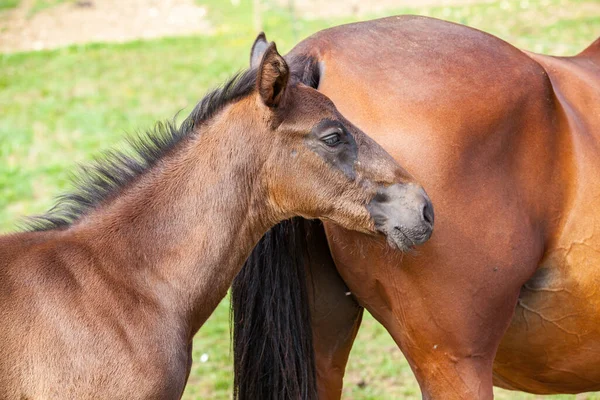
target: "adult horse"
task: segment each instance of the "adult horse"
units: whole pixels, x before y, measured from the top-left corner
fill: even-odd
[[[373,234],[383,232],[394,247],[404,248],[412,241],[426,241],[432,230],[432,209],[426,194],[383,149],[345,119],[324,95],[296,80],[289,81],[289,68],[272,43],[256,66],[207,95],[178,129],[168,123],[133,144],[138,157],[116,152],[86,171],[79,192],[64,198],[55,210],[35,221],[35,230],[0,237],[0,393],[1,399],[180,399],[190,370],[192,338],[224,296],[251,249],[270,226],[293,215],[329,219],[347,228]],[[280,272],[293,279],[294,270]],[[396,227],[411,227],[401,233]]]
[[[290,261],[275,246],[286,241],[285,223],[264,238],[234,283],[234,307],[237,393],[240,399],[266,398],[275,382],[295,380],[277,365],[314,362],[278,353],[279,343],[309,335],[314,341],[317,384],[306,382],[303,398],[335,399],[340,397],[345,365],[365,307],[385,326],[409,361],[426,399],[492,399],[493,385],[536,393],[573,393],[600,389],[600,232],[597,217],[600,200],[600,39],[575,57],[553,57],[524,52],[499,39],[474,29],[430,18],[403,16],[341,26],[317,33],[296,46],[288,56],[290,60],[308,58],[321,67],[313,85],[329,97],[344,114],[369,134],[423,183],[436,207],[436,232],[427,244],[406,256],[386,249],[380,241],[349,231],[331,222],[294,225],[311,233],[303,245],[309,257]],[[259,282],[250,278],[282,263],[308,269],[312,327],[291,323],[284,306],[261,300],[262,284],[290,292],[306,290],[287,281]],[[244,319],[253,302],[271,307]],[[274,349],[260,354],[251,347]],[[261,36],[255,50],[265,47]],[[272,398],[285,398],[284,392],[273,394]],[[259,256],[267,249],[271,258]],[[296,310],[307,304],[292,304]],[[269,296],[279,297],[269,289]]]

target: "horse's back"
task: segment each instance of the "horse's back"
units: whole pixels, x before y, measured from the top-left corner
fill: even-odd
[[[596,65],[600,65],[600,37],[597,39],[590,45],[579,54],[578,54],[577,58],[586,58],[593,61]]]
[[[30,335],[34,330],[34,322],[36,318],[36,304],[40,299],[35,296],[38,280],[33,278],[35,267],[35,248],[39,245],[44,243],[47,235],[43,233],[19,233],[0,236],[0,347],[2,354],[0,361],[0,385],[4,398],[20,398],[26,395],[23,377],[30,359],[28,352],[32,349],[36,350],[35,345],[30,342]]]
[[[468,27],[430,18],[402,16],[346,25],[326,30],[312,36],[297,46],[291,53],[313,53],[323,65],[319,90],[330,96],[340,111],[380,143],[419,179],[446,172],[456,177],[456,169],[473,169],[489,162],[490,157],[501,163],[510,162],[507,151],[514,152],[516,128],[526,123],[523,118],[538,118],[549,136],[556,135],[556,127],[547,122],[552,119],[552,88],[544,69],[524,53],[498,38]],[[550,137],[552,152],[559,138]],[[447,175],[444,180],[449,184],[453,177]]]
[[[33,398],[58,396],[58,392],[48,392],[45,386],[59,383],[54,379],[62,372],[62,364],[55,360],[57,353],[68,354],[76,350],[68,348],[60,336],[68,331],[68,307],[64,307],[65,289],[70,284],[65,274],[67,270],[60,260],[60,256],[54,248],[57,232],[46,232],[24,232],[0,236],[0,346],[3,356],[0,360],[0,389],[6,398]],[[49,323],[53,319],[67,322],[63,325]]]

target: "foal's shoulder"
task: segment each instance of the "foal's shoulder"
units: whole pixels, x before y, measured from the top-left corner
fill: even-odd
[[[15,265],[25,258],[38,246],[46,242],[51,235],[51,232],[19,232],[0,235],[0,264],[4,270],[10,265]]]
[[[0,236],[0,274],[18,286],[30,286],[47,281],[49,276],[56,275],[57,271],[63,270],[67,267],[68,259],[65,255],[65,250],[69,248],[69,244],[62,239],[63,231],[49,230],[51,231],[37,231],[13,233]]]

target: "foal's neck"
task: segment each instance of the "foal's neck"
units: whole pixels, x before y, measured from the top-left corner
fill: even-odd
[[[267,197],[261,179],[262,156],[259,150],[268,147],[263,143],[257,143],[243,127],[227,126],[221,129],[217,122],[186,139],[177,148],[109,204],[102,207],[81,221],[79,229],[94,233],[94,246],[112,260],[109,267],[119,269],[118,274],[133,276],[130,284],[146,286],[149,292],[159,288],[161,300],[174,313],[180,315],[191,336],[199,329],[226,293],[233,279],[255,244],[269,227],[277,221],[268,210]]]

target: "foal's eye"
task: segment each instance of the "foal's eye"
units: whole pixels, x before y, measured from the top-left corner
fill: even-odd
[[[341,139],[339,133],[335,132],[337,133],[333,133],[326,136],[321,139],[327,146],[334,147],[340,143],[341,143]]]

